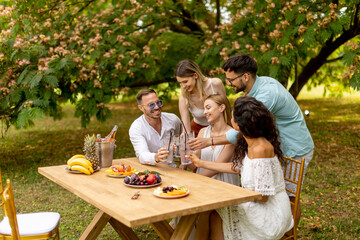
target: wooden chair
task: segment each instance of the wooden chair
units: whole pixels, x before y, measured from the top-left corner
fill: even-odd
[[[286,187],[286,191],[295,195],[295,197],[291,198],[290,199],[290,200],[294,222],[294,226],[291,230],[286,233],[282,240],[292,239],[296,240],[297,238],[297,231],[296,233],[297,225],[297,220],[299,216],[298,209],[300,206],[300,195],[303,176],[304,168],[305,158],[302,158],[301,162],[297,160],[287,157],[284,156],[285,165],[284,168],[284,180],[292,183],[296,185],[296,190],[294,191]]]
[[[7,188],[3,191],[3,187],[0,174],[0,191],[2,192],[1,197],[1,204],[4,210],[4,217],[0,224],[0,238],[5,240],[10,239],[21,240],[48,239],[60,239],[59,234],[59,225],[60,215],[55,212],[42,212],[36,213],[16,214],[16,211],[13,193],[11,185],[10,179],[7,179]]]

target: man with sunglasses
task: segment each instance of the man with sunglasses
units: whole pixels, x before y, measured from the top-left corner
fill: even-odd
[[[163,103],[158,97],[156,93],[153,89],[143,89],[138,92],[136,97],[139,109],[144,113],[133,122],[129,130],[129,135],[137,157],[138,157],[141,164],[154,165],[159,162],[163,162],[167,164],[166,160],[161,160],[167,156],[167,151],[158,151],[162,146],[163,141],[170,138],[170,133],[177,135],[179,135],[181,130],[181,121],[175,114],[163,112],[161,111]],[[177,166],[174,164],[170,164],[168,165]]]

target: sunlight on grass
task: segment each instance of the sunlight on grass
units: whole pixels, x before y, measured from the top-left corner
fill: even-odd
[[[307,90],[306,87],[303,88],[298,97],[298,100],[305,99],[311,99],[320,98],[324,98],[323,93],[324,95],[324,87],[322,86],[318,86],[316,87],[312,87],[312,89],[311,90]],[[343,95],[344,98],[355,99],[360,99],[360,91],[350,90],[350,92],[344,92]],[[327,97],[329,95],[328,93]],[[332,98],[331,96],[330,98]]]
[[[96,208],[38,174],[37,167],[65,164],[67,159],[78,153],[82,153],[83,143],[83,138],[86,134],[99,133],[104,137],[116,123],[119,127],[116,137],[116,148],[113,158],[134,157],[134,151],[129,140],[128,131],[131,124],[141,113],[138,109],[135,99],[127,102],[108,104],[114,116],[103,124],[93,118],[87,129],[81,128],[80,119],[74,117],[74,106],[67,104],[63,105],[64,117],[61,121],[55,121],[48,117],[35,121],[35,127],[21,130],[10,129],[6,138],[0,140],[0,165],[4,179],[9,177],[13,183],[18,213],[37,211],[58,211],[62,216],[60,226],[61,239],[78,239],[81,234],[96,214]],[[321,89],[314,89],[309,96],[305,92],[300,94],[298,102],[301,109],[310,111],[310,115],[305,120],[314,140],[315,146],[314,157],[310,164],[306,175],[301,197],[302,207],[302,216],[298,230],[299,238],[304,239],[360,239],[360,210],[358,206],[360,191],[360,177],[359,173],[360,165],[360,93],[342,98],[323,98]],[[140,239],[157,240],[156,233],[147,225],[135,229]],[[111,227],[107,226],[97,239],[118,239],[117,235]],[[178,101],[165,102],[163,111],[172,112],[179,116]],[[240,94],[236,94],[229,97],[231,104]],[[2,219],[2,211],[0,211],[0,219]]]

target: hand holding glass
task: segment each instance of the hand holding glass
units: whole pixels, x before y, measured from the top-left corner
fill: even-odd
[[[168,153],[164,155],[163,156],[161,160],[163,160],[163,162],[173,163],[174,144],[172,140],[167,139],[162,142],[162,148],[158,151],[162,150],[163,151],[167,151]]]
[[[193,132],[190,134],[184,134],[183,137],[180,142],[180,148],[181,164],[183,165],[187,165],[191,164],[191,160],[186,158],[185,156],[188,155],[190,155],[190,153],[194,153],[196,151],[191,151],[190,148],[189,141],[190,139],[194,139],[194,134]]]

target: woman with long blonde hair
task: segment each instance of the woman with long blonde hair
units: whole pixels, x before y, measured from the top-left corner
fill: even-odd
[[[200,129],[209,125],[209,124],[204,114],[204,108],[203,110],[204,100],[210,95],[215,94],[219,94],[226,97],[225,88],[220,78],[209,78],[205,76],[202,72],[200,68],[194,61],[190,60],[182,60],[177,64],[175,72],[175,76],[181,87],[181,95],[179,99],[179,109],[182,120],[185,126],[187,132],[193,131],[196,137]],[[193,118],[190,122],[190,112]]]
[[[231,107],[229,102],[227,98],[222,96],[218,94],[214,94],[207,97],[204,102],[204,114],[208,121],[210,125],[204,128],[199,131],[199,137],[210,138],[218,136],[225,135],[227,131],[232,130],[231,123]],[[195,154],[201,159],[205,161],[221,163],[227,162],[231,162],[232,157],[234,152],[234,144],[228,144],[226,145],[214,145],[198,150]],[[232,184],[239,186],[239,176],[236,174],[219,172],[219,171],[210,170],[203,168],[197,168],[197,173],[212,178]],[[191,165],[190,168],[194,168]]]

